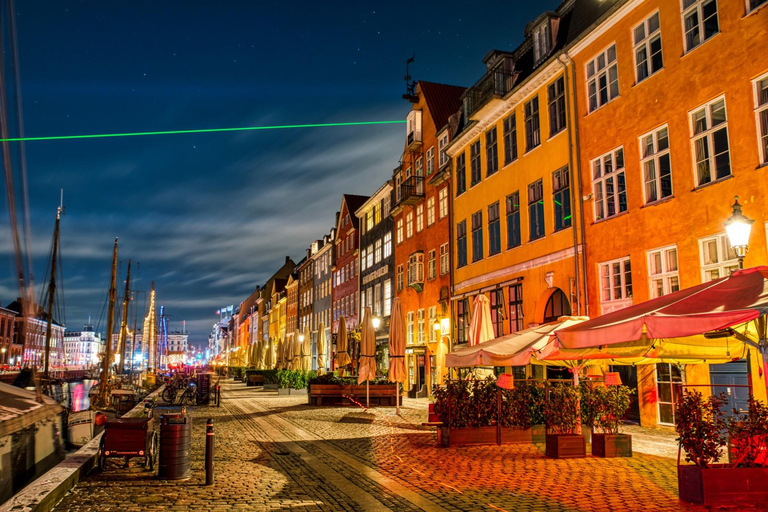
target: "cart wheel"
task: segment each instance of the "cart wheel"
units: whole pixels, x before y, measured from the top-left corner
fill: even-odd
[[[106,462],[106,457],[104,454],[104,437],[102,436],[99,447],[97,458],[97,466],[99,471],[102,472],[105,470]]]
[[[157,448],[158,443],[157,440],[157,432],[152,432],[145,457],[145,467],[149,469],[150,471],[154,471]]]
[[[175,401],[176,395],[175,389],[171,387],[166,387],[161,396],[164,401],[171,404]]]

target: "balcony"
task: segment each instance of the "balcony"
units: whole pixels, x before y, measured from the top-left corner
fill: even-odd
[[[470,119],[476,121],[481,119],[497,106],[501,102],[503,97],[514,87],[518,74],[517,72],[505,71],[502,66],[498,66],[490,70],[467,91],[464,98],[466,116]]]
[[[408,205],[417,203],[424,198],[425,193],[424,178],[420,176],[411,176],[403,181],[400,185],[399,198],[398,205]]]

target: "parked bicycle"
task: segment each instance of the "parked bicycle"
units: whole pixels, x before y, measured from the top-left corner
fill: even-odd
[[[174,403],[178,394],[187,388],[189,383],[189,380],[183,377],[177,377],[166,380],[166,386],[161,396],[164,401],[168,403]]]
[[[179,400],[179,405],[195,405],[197,402],[197,388],[196,384],[191,380],[187,385]]]

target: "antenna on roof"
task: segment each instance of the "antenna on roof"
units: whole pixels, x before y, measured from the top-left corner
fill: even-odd
[[[412,81],[411,78],[412,78],[409,72],[409,65],[415,61],[415,54],[413,54],[411,58],[407,59],[405,63],[406,65],[406,73],[404,77],[406,84],[406,93],[402,97],[412,103],[418,103],[418,97],[415,92],[416,85],[416,81]]]

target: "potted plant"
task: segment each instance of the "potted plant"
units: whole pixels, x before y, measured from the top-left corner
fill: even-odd
[[[542,422],[539,397],[541,393],[542,387],[532,382],[518,381],[513,389],[502,390],[501,411],[501,444],[518,443],[529,443],[533,441],[533,434],[532,429],[536,422]]]
[[[768,411],[763,403],[750,398],[747,415],[734,410],[734,415],[727,423],[723,410],[726,400],[724,394],[712,396],[705,399],[700,392],[684,390],[679,399],[676,411],[677,430],[681,449],[685,451],[688,465],[680,465],[678,459],[678,486],[680,498],[685,501],[707,505],[744,502],[755,503],[768,503],[768,469],[765,465],[765,461],[759,462],[763,448],[768,442]],[[726,432],[730,432],[733,457],[731,464],[718,464],[726,444]]]
[[[448,382],[444,388],[436,388],[434,392],[435,398],[435,413],[443,424],[440,428],[439,443],[445,446],[497,444],[499,441],[497,419],[498,411],[497,394],[494,377],[489,377],[483,380],[464,380]]]
[[[546,404],[544,409],[545,423],[548,429],[546,436],[546,455],[555,458],[573,458],[586,456],[586,446],[584,437],[575,433],[579,418],[579,408],[578,404],[579,394],[576,388],[568,384],[557,383],[549,388]]]
[[[629,387],[621,385],[607,387],[595,386],[590,390],[593,394],[592,403],[593,410],[596,414],[591,420],[591,426],[600,431],[592,433],[592,455],[602,457],[632,457],[632,440],[630,435],[619,433],[623,417],[629,407],[630,397],[633,392]]]

